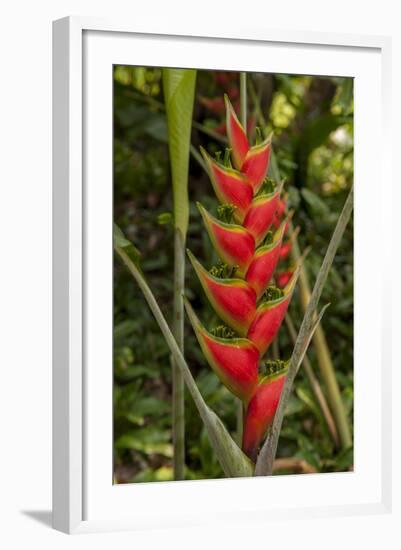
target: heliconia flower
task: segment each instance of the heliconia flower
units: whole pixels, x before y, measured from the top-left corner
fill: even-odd
[[[245,174],[253,188],[255,194],[257,193],[265,178],[266,177],[269,163],[271,148],[271,138],[269,137],[263,142],[253,147],[249,150],[241,167],[241,172]]]
[[[220,279],[215,277],[204,268],[196,259],[189,250],[188,255],[201,283],[204,290],[209,300],[216,312],[223,321],[240,335],[245,336],[255,316],[256,308],[256,294],[252,287],[242,279]]]
[[[263,302],[257,307],[256,314],[247,334],[247,338],[253,342],[259,350],[262,357],[275,337],[279,329],[287,311],[299,273],[299,268],[297,268],[288,284],[283,291],[283,295],[277,299]]]
[[[280,259],[284,260],[285,259],[287,258],[290,253],[292,248],[292,244],[290,240],[289,239],[286,243],[282,244],[280,252]]]
[[[237,85],[232,85],[228,90],[227,94],[228,96],[232,101],[238,98],[239,98],[239,89]],[[236,104],[234,101],[234,107],[239,109],[240,109],[240,101],[238,100]]]
[[[231,338],[229,339],[217,337],[208,332],[198,319],[189,302],[185,301],[185,305],[187,313],[202,350],[209,364],[225,386],[235,395],[243,401],[247,403],[253,394],[258,383],[258,372],[259,352],[252,342],[244,338]]]
[[[300,266],[293,272],[280,273],[277,281],[279,286],[269,286],[280,258],[289,253],[291,242],[282,243],[289,224],[290,216],[282,220],[287,208],[286,197],[280,198],[283,185],[268,178],[267,174],[271,152],[271,138],[250,147],[246,130],[241,124],[229,99],[225,95],[226,121],[217,128],[220,132],[226,127],[230,149],[225,150],[224,163],[219,162],[201,149],[214,190],[219,201],[218,218],[210,214],[201,204],[197,205],[214,248],[221,260],[208,272],[189,251],[188,255],[202,286],[215,312],[227,326],[220,326],[210,332],[204,328],[187,301],[186,309],[203,352],[209,364],[228,389],[243,401],[246,407],[243,436],[243,451],[255,462],[261,442],[274,418],[286,376],[288,364],[281,361],[270,362],[264,370],[259,361],[276,336],[286,314],[299,273]],[[220,110],[222,104],[214,98],[201,101],[211,109]],[[272,227],[276,231],[272,239],[272,232],[268,233]],[[260,368],[263,376],[257,377]]]
[[[244,220],[243,225],[254,237],[256,246],[258,246],[264,239],[272,223],[278,204],[280,193],[280,188],[271,194],[257,196],[250,205],[248,211]]]
[[[199,96],[199,102],[209,110],[217,115],[223,114],[225,110],[225,103],[224,99],[220,96],[215,97],[211,97]],[[235,99],[239,95],[235,88],[229,91],[229,95],[231,96],[231,100]],[[240,108],[240,103],[238,100],[234,102],[234,108],[235,112],[238,112]],[[225,119],[224,122],[225,125]]]
[[[238,171],[225,167],[217,162],[208,155],[204,149],[200,149],[202,153],[207,165],[211,181],[218,199],[222,203],[233,204],[236,208],[235,213],[235,217],[241,224],[246,214],[253,199],[253,191],[252,187],[248,182],[246,177]]]
[[[247,154],[250,149],[248,140],[244,129],[239,121],[234,109],[227,95],[224,96],[226,108],[226,123],[228,139],[230,145],[232,149],[232,154],[234,166],[239,170],[241,170]]]
[[[276,273],[275,277],[277,285],[279,288],[283,288],[287,285],[293,274],[293,271],[282,271]]]
[[[246,273],[245,279],[256,292],[257,299],[259,299],[267,287],[272,277],[280,256],[280,252],[282,240],[285,231],[286,221],[284,221],[275,235],[272,243],[258,248]]]
[[[213,131],[223,136],[226,136],[227,130],[225,121],[221,121],[217,126],[213,127]]]
[[[255,241],[252,235],[246,229],[239,225],[225,223],[220,221],[210,214],[201,204],[196,203],[202,216],[205,226],[215,249],[221,259],[230,266],[238,266],[236,273],[239,276],[243,276],[246,272],[255,252]]]
[[[213,127],[214,132],[218,133],[222,135],[226,136],[227,132],[227,127],[225,119],[224,121],[217,125],[218,126]],[[256,119],[253,115],[248,118],[247,125],[247,130],[248,134],[252,132],[253,132],[256,123]]]
[[[199,98],[199,102],[203,105],[209,110],[215,113],[219,114],[223,112],[225,106],[223,98],[220,97],[222,96],[215,97],[209,98],[211,97],[200,96]]]
[[[280,220],[281,218],[285,213],[287,206],[287,201],[288,195],[286,195],[286,197],[280,199],[277,210],[277,215],[279,216]]]
[[[218,71],[213,71],[213,77],[217,84],[224,88],[224,87],[229,86],[231,86],[238,90],[237,81],[238,83],[238,73],[236,72]]]
[[[261,378],[254,394],[248,404],[245,416],[242,449],[255,463],[260,445],[265,435],[272,424],[276,413],[285,381],[288,368],[288,361],[279,372]]]

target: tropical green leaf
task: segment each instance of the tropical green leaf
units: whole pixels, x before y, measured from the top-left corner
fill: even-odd
[[[190,143],[190,139],[195,91],[196,70],[188,69],[163,69],[163,82],[168,128],[168,139],[172,174],[174,205],[174,215],[175,227],[179,229],[184,237],[187,231],[189,215],[188,198],[188,174]]]

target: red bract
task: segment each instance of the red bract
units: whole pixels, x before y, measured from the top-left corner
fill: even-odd
[[[255,291],[258,299],[260,298],[267,287],[272,277],[280,256],[281,244],[286,222],[283,222],[282,227],[278,230],[272,243],[258,248],[246,273],[245,279]]]
[[[247,402],[253,394],[256,388],[258,381],[258,372],[259,352],[252,342],[243,338],[232,338],[230,339],[217,337],[208,332],[202,325],[187,301],[186,306],[187,312],[196,335],[203,352],[209,364],[226,387],[235,395],[245,402]]]
[[[199,96],[199,102],[203,105],[210,111],[220,116],[225,110],[225,103],[224,99],[220,96],[216,97],[211,97]],[[236,89],[231,89],[228,95],[233,99],[237,98],[238,93]],[[234,102],[235,111],[239,112],[238,111],[240,107],[239,101]]]
[[[224,166],[213,160],[202,148],[201,150],[208,167],[210,178],[212,183],[217,197],[222,204],[231,204],[236,207],[235,216],[239,222],[242,222],[248,210],[252,200],[253,194],[252,187],[245,176],[239,172]]]
[[[284,197],[279,199],[277,209],[273,220],[272,225],[274,228],[278,228],[280,225],[287,208],[287,200],[288,196],[286,194]],[[287,232],[289,224],[289,219],[286,226],[285,233]]]
[[[250,147],[245,131],[238,118],[226,94],[225,98],[227,118],[226,121],[228,140],[232,150],[233,165],[246,176],[253,189],[254,193],[258,191],[264,180],[267,174],[270,157],[271,145],[271,137],[260,144]]]
[[[280,327],[288,308],[297,279],[299,271],[297,270],[285,288],[281,297],[277,299],[263,302],[258,306],[255,316],[247,334],[247,338],[253,342],[259,350],[262,356],[266,351],[275,337]]]
[[[248,210],[243,225],[254,237],[257,246],[264,238],[272,223],[276,211],[279,198],[279,191],[276,192],[256,197],[251,203]]]
[[[286,200],[284,199],[280,199],[279,201],[277,210],[276,214],[280,220],[285,213],[286,209]]]
[[[288,241],[281,246],[280,255],[280,259],[286,259],[290,253],[292,248],[292,244],[291,241]]]
[[[286,209],[285,201],[280,197],[283,185],[266,178],[271,150],[271,139],[251,147],[229,99],[225,97],[227,129],[233,167],[225,154],[224,165],[202,151],[216,196],[222,204],[218,209],[219,220],[198,204],[202,218],[211,241],[220,259],[220,263],[207,271],[189,251],[189,257],[207,296],[216,313],[227,325],[209,333],[201,324],[188,304],[187,311],[199,342],[207,361],[225,385],[247,405],[244,430],[243,450],[254,461],[262,439],[274,417],[285,377],[281,370],[258,379],[259,362],[277,334],[288,308],[295,286],[299,270],[290,275],[283,290],[269,286],[283,249],[289,245],[282,243],[288,223],[288,218],[277,223]],[[270,230],[271,226],[278,228],[273,236]]]
[[[215,132],[222,135],[226,135],[227,131],[227,126],[225,120],[221,122],[217,125],[217,126],[213,128],[214,132]],[[256,123],[256,119],[254,116],[250,116],[247,123],[247,132],[249,133],[253,131]]]
[[[239,335],[245,335],[255,315],[256,307],[256,294],[250,285],[241,279],[220,279],[214,276],[203,267],[189,251],[188,253],[192,264],[196,272],[204,290],[210,302],[221,319],[230,327],[236,331]]]
[[[228,138],[230,144],[232,148],[233,160],[234,166],[239,170],[241,170],[242,166],[249,151],[249,143],[244,129],[239,121],[235,112],[227,95],[225,95],[226,113],[226,122]]]
[[[242,447],[245,453],[254,461],[256,461],[258,450],[261,442],[272,423],[280,400],[282,390],[285,382],[287,369],[285,366],[280,373],[261,378],[255,392],[248,405],[245,416],[243,435],[243,443]]]
[[[254,147],[249,150],[242,165],[241,170],[248,178],[253,188],[255,193],[257,193],[266,176],[269,163],[271,146],[271,140],[269,137],[268,140]]]
[[[217,84],[221,86],[221,87],[230,86],[235,86],[238,81],[238,73],[236,72],[222,71],[215,71],[214,73],[213,71],[213,76]]]
[[[221,259],[228,265],[233,267],[238,266],[236,273],[238,276],[245,274],[254,256],[255,250],[255,241],[252,235],[246,229],[239,225],[225,223],[220,221],[209,213],[198,202],[198,207],[202,216],[207,231],[216,251]]]
[[[277,285],[279,288],[283,288],[287,285],[293,274],[293,271],[280,271],[282,272],[277,272],[275,276]]]

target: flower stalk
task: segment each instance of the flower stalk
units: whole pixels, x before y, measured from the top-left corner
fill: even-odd
[[[188,189],[188,173],[193,104],[194,102],[196,71],[179,69],[163,69],[163,83],[166,108],[173,193],[174,235],[174,288],[173,311],[173,333],[180,350],[184,350],[184,314],[183,295],[185,284],[185,245],[189,214]],[[174,453],[173,457],[174,479],[181,480],[185,478],[185,436],[184,381],[181,371],[172,357],[172,409],[173,443]]]
[[[184,379],[176,361],[172,357],[172,405],[173,445],[174,453],[173,458],[174,480],[181,480],[185,478],[185,394]],[[174,293],[173,316],[173,333],[180,350],[184,351],[184,318],[183,301],[182,297],[185,286],[185,249],[182,236],[180,231],[177,227],[174,232],[175,237],[174,242]]]

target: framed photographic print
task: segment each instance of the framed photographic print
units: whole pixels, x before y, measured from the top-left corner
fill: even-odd
[[[384,328],[389,295],[385,291],[387,221],[384,212],[391,191],[386,148],[390,44],[386,38],[264,31],[185,32],[173,28],[167,33],[85,18],[67,18],[54,22],[53,64],[54,108],[54,273],[54,401],[54,528],[72,532],[196,524],[213,521],[266,521],[267,517],[296,517],[324,513],[338,515],[388,511],[390,495],[389,386],[391,359]]]

